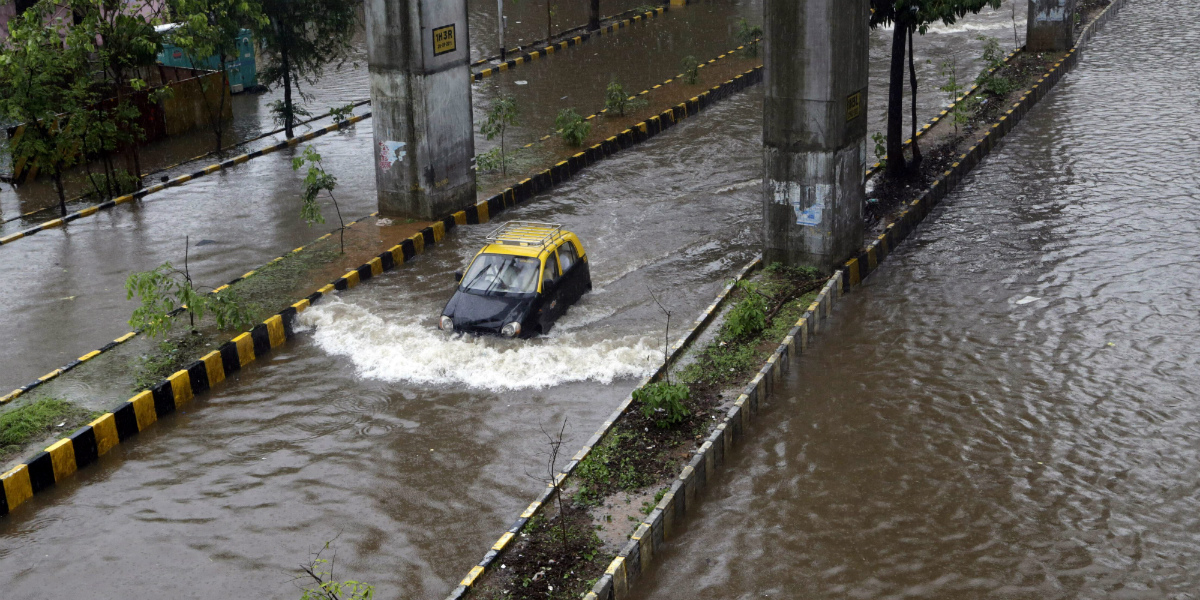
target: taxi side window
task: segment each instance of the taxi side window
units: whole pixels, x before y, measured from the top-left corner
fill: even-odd
[[[544,284],[550,284],[556,282],[559,277],[559,272],[557,268],[558,262],[553,252],[547,255],[542,280]]]
[[[566,240],[558,250],[558,254],[562,270],[564,274],[571,269],[573,265],[577,262],[577,256],[576,251],[572,242]]]

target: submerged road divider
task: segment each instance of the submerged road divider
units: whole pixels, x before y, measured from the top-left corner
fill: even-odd
[[[473,81],[478,82],[500,72],[510,70],[522,64],[553,54],[558,50],[565,50],[571,47],[580,45],[592,38],[610,34],[639,22],[660,16],[667,10],[669,6],[663,6],[637,14],[629,18],[618,20],[598,30],[590,32],[585,32],[567,38],[555,43],[548,43],[539,49],[527,51],[517,50],[521,55],[505,61],[496,66],[487,68],[472,74]],[[482,66],[488,60],[474,62],[471,67]]]
[[[715,103],[762,80],[762,67],[757,67],[726,81],[571,157],[485,200],[443,218],[298,301],[177,372],[15,466],[0,477],[0,516],[7,515],[36,495],[98,460],[116,445],[133,439],[138,433],[188,403],[216,388],[231,374],[262,358],[294,336],[293,326],[296,315],[329,294],[344,291],[405,263],[438,243],[456,226],[486,223],[504,209],[526,201],[566,181],[590,165],[654,137],[688,117],[695,116]],[[738,276],[743,277],[750,264]]]
[[[273,145],[208,166],[190,174],[181,175],[168,180],[81,210],[5,237],[0,237],[0,246],[9,244],[42,231],[62,227],[75,220],[142,198],[146,196],[243,163],[253,159],[309,141],[319,136],[346,128],[353,124],[371,117],[372,112],[368,111],[322,128],[316,129]]]
[[[894,223],[859,256],[849,261],[829,278],[817,297],[742,392],[722,420],[703,441],[671,486],[644,521],[640,524],[590,592],[584,596],[585,600],[622,600],[630,596],[636,583],[673,538],[681,533],[683,519],[701,502],[701,493],[746,433],[762,406],[770,397],[782,376],[807,348],[810,337],[829,324],[834,302],[874,270],[900,242],[906,238],[963,176],[981,161],[1031,108],[1078,62],[1080,50],[1091,38],[1128,0],[1115,0],[1085,28],[1075,46],[1046,72],[1017,102],[991,125],[980,140],[903,212],[900,221]],[[449,597],[462,599],[474,579],[469,576]],[[494,549],[486,560],[494,561],[499,553]]]

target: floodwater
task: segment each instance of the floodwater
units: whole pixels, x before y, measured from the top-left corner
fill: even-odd
[[[123,281],[128,274],[183,260],[185,235],[191,237],[190,265],[198,283],[215,287],[323,234],[328,227],[308,228],[298,216],[300,177],[290,169],[292,150],[276,153],[74,222],[69,227],[44,231],[0,249],[0,323],[0,354],[7,356],[0,374],[0,389],[13,389],[129,331],[124,324],[135,305],[124,297]],[[534,139],[549,132],[558,107],[572,105],[585,115],[603,107],[603,89],[614,75],[638,90],[676,75],[682,56],[714,57],[736,45],[731,33],[740,14],[753,18],[762,5],[725,0],[672,9],[663,16],[494,77],[474,86],[477,123],[496,93],[513,93],[524,103],[553,107],[544,111],[525,110],[512,139]],[[339,178],[338,199],[348,219],[366,215],[376,209],[370,128],[366,122],[342,132],[322,136],[311,143],[323,156],[326,170]],[[1010,25],[1005,10],[976,16],[951,28],[937,27],[917,42],[923,78],[934,83],[937,64],[950,55],[966,62],[979,55],[978,32],[1004,38]],[[369,95],[364,62],[355,71],[334,73],[308,89],[316,100],[331,105]],[[888,31],[876,31],[872,38],[872,75],[869,114],[872,132],[882,130]],[[922,121],[935,114],[942,99],[932,84],[924,86],[919,104]],[[761,140],[761,119],[729,132],[740,140]],[[19,220],[0,226],[0,236],[17,231],[29,225]],[[476,151],[485,151],[494,143],[477,136]],[[748,104],[751,116],[761,114],[757,101]],[[757,167],[747,170],[747,179],[758,179]],[[7,216],[15,211],[0,197]],[[188,173],[197,167],[189,164],[177,170]],[[759,98],[762,91],[750,90],[750,98]]]
[[[594,287],[544,339],[520,341],[450,337],[435,330],[435,318],[454,287],[453,277],[497,224],[461,227],[436,251],[302,314],[304,330],[292,344],[236,377],[216,393],[148,430],[136,441],[0,521],[0,579],[11,597],[42,598],[72,595],[136,598],[193,597],[291,598],[299,594],[289,582],[299,563],[335,536],[339,572],[378,585],[380,597],[442,598],[544,485],[535,480],[546,447],[540,429],[568,424],[568,447],[580,446],[660,358],[664,319],[649,297],[652,291],[673,311],[674,335],[699,314],[724,284],[756,252],[757,187],[743,179],[758,164],[758,140],[731,140],[721,124],[753,128],[755,98],[745,94],[714,108],[713,119],[691,121],[528,205],[504,214],[505,219],[554,220],[579,233],[589,254]],[[713,155],[701,149],[717,143],[729,146],[738,159]],[[168,569],[170,577],[143,577]]]
[[[568,421],[568,447],[577,448],[653,365],[664,323],[648,295],[661,292],[679,327],[694,318],[723,284],[757,250],[761,167],[761,89],[736,96],[531,203],[501,217],[558,221],[581,234],[591,258],[595,288],[546,339],[524,342],[448,338],[434,331],[434,316],[453,288],[453,276],[496,224],[458,228],[435,252],[307,312],[299,339],[175,416],[0,522],[0,578],[9,594],[24,598],[76,595],[137,598],[243,596],[285,599],[299,595],[291,582],[298,564],[334,537],[340,573],[379,585],[380,597],[438,598],[447,593],[543,485],[533,479],[545,458],[541,430]],[[172,251],[184,231],[220,242],[195,249],[193,269],[203,279],[226,280],[316,235],[294,220],[296,185],[285,160],[263,159],[156,196],[161,197],[12,244],[27,274],[22,307],[40,334],[38,345],[63,349],[89,335],[111,337],[76,325],[124,320],[119,284],[132,263],[149,266],[180,253]],[[341,179],[350,215],[372,208],[372,171],[355,157],[371,154],[366,128],[323,137],[316,144]],[[648,69],[641,54],[617,64],[633,73]],[[14,355],[38,352],[33,342],[13,338]],[[52,299],[80,304],[42,307]],[[0,268],[23,272],[7,259]]]
[[[838,307],[838,317],[763,412],[754,431],[645,582],[640,598],[1101,598],[1194,599],[1200,587],[1200,454],[1200,368],[1194,343],[1200,338],[1200,267],[1193,250],[1200,242],[1195,212],[1200,205],[1200,141],[1184,133],[1199,130],[1200,68],[1175,53],[1200,42],[1200,29],[1177,26],[1200,18],[1200,8],[1181,0],[1130,2],[1084,52],[1081,64],[885,265]]]

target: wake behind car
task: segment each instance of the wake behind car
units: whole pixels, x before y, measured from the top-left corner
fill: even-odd
[[[548,333],[557,319],[592,287],[587,257],[583,245],[575,234],[556,224],[512,220],[493,232],[487,238],[488,244],[476,254],[466,271],[454,274],[460,285],[443,310],[439,325],[442,330],[525,338]]]

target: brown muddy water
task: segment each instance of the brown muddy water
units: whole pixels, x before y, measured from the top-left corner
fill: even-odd
[[[1200,206],[1200,142],[1190,133],[1199,130],[1200,68],[1176,53],[1200,42],[1197,6],[1180,0],[1131,1],[1083,54],[1083,61],[887,263],[838,307],[837,321],[790,374],[747,439],[643,585],[639,598],[836,598],[1187,599],[1200,591],[1200,406],[1200,363],[1195,347],[1200,335],[1200,266],[1193,250],[1200,242],[1195,212]]]
[[[122,282],[131,273],[182,260],[185,236],[191,236],[191,270],[199,283],[215,287],[315,238],[329,229],[307,227],[299,217],[300,178],[290,167],[291,150],[264,157],[100,214],[0,247],[0,337],[0,389],[11,390],[125,333],[133,303],[126,300]],[[714,57],[736,45],[732,33],[742,15],[752,19],[762,10],[760,3],[718,0],[670,10],[663,16],[494,77],[474,86],[476,122],[481,122],[487,106],[498,93],[515,94],[523,106],[520,125],[510,132],[510,140],[530,141],[550,132],[558,108],[574,106],[585,115],[602,108],[605,85],[615,76],[635,91],[676,75],[683,56]],[[1006,40],[1012,34],[1009,13],[1003,10],[976,16],[952,27],[937,27],[917,42],[923,81],[920,118],[932,116],[942,102],[937,64],[950,58],[964,65],[979,57],[980,33]],[[339,178],[338,197],[346,217],[360,217],[376,210],[370,129],[359,126],[318,138],[311,143],[323,155],[325,168]],[[317,104],[364,97],[369,93],[364,60],[354,70],[333,73],[308,89]],[[882,130],[888,31],[872,34],[871,131]],[[744,104],[753,122],[724,124],[729,140],[761,140],[760,101]],[[27,206],[7,199],[13,193],[6,187],[0,199],[6,218]],[[758,151],[751,152],[745,179],[758,181]],[[258,120],[265,119],[264,99],[239,94],[237,102],[257,102]],[[0,227],[2,236],[31,225],[19,219]],[[484,152],[498,143],[476,136],[476,151]],[[695,148],[696,152],[722,152],[729,144],[724,140],[709,148]],[[749,195],[746,211],[758,211]],[[193,172],[197,165],[187,165],[178,172]],[[761,91],[749,90],[749,97],[758,99]],[[658,169],[646,162],[639,171]]]

